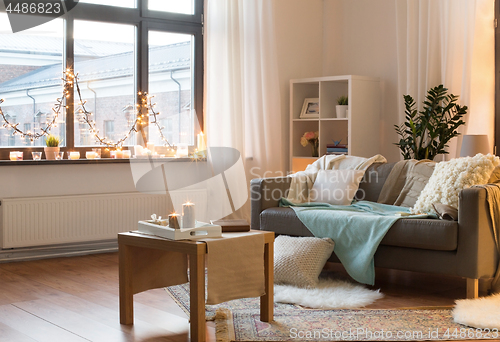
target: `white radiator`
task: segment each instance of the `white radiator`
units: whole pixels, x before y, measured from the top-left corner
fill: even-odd
[[[196,204],[198,220],[204,220],[206,215],[206,205],[207,201],[206,190],[190,190],[188,191],[170,191],[171,201],[170,205],[166,195],[150,195],[138,193],[130,193],[50,197],[2,199],[1,203],[2,215],[2,248],[14,248],[49,245],[93,241],[115,239],[118,233],[137,229],[137,224],[139,220],[149,219],[152,213],[165,217],[173,211],[172,202],[177,209],[187,198]]]

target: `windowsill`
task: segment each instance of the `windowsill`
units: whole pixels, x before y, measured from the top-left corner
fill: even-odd
[[[0,160],[0,166],[4,166],[37,165],[64,165],[87,164],[116,164],[131,163],[168,162],[193,162],[197,161],[206,162],[206,159],[196,160],[189,158],[178,158],[170,157],[168,158],[142,158],[138,159],[134,158],[128,159],[114,159],[110,158],[94,159],[84,159],[70,160],[66,159],[60,160],[45,160],[45,159],[36,161],[30,160],[21,160],[17,161],[5,160]]]

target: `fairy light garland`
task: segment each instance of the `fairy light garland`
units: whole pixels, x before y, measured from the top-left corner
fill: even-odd
[[[9,121],[0,106],[0,113],[4,122],[3,127],[9,129],[9,128],[13,130],[13,135],[19,134],[23,138],[28,138],[32,142],[42,137],[50,134],[50,130],[54,127],[57,127],[57,120],[60,114],[62,108],[65,107],[64,102],[68,97],[73,88],[73,75],[67,70],[63,79],[62,77],[64,90],[63,91],[63,97],[56,99],[56,102],[52,108],[51,108],[54,114],[52,120],[48,121],[46,127],[40,128],[40,132],[31,132],[29,131],[25,132],[18,128],[19,123],[14,124]],[[4,99],[0,99],[0,105],[4,102]]]
[[[99,135],[99,131],[96,127],[96,122],[92,118],[93,113],[87,110],[85,104],[88,102],[83,100],[78,80],[78,74],[73,74],[69,68],[65,72],[65,76],[62,80],[64,89],[62,98],[58,98],[56,103],[52,109],[55,115],[52,120],[48,122],[46,128],[40,128],[40,133],[24,132],[18,128],[19,123],[12,124],[8,121],[0,106],[0,114],[4,121],[3,127],[10,128],[14,130],[13,134],[20,134],[22,138],[29,138],[32,142],[37,139],[49,134],[52,127],[57,127],[56,122],[62,108],[69,108],[63,104],[65,100],[69,97],[74,88],[76,88],[79,101],[79,113],[84,123],[88,125],[90,133],[93,135],[96,142],[101,145],[121,149],[124,142],[134,133],[138,133],[142,125],[147,123],[151,113],[152,120],[151,123],[155,125],[159,132],[159,136],[165,147],[174,150],[175,146],[170,143],[165,137],[163,133],[164,127],[161,126],[158,119],[160,112],[156,112],[154,108],[157,104],[152,102],[153,96],[147,94],[142,92],[138,93],[140,104],[136,104],[136,119],[126,134],[120,139],[116,141],[111,141],[105,137],[103,138]],[[0,98],[0,104],[5,101]]]

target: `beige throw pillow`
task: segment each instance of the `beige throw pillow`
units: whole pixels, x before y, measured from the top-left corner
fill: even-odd
[[[287,284],[302,287],[317,286],[319,275],[326,262],[333,252],[334,246],[334,242],[329,238],[303,237],[293,237],[281,235],[275,239],[274,246],[274,282],[278,284]]]
[[[341,170],[320,170],[317,175],[315,182],[309,194],[310,201],[327,203],[335,205],[350,205],[358,189],[365,172],[364,170],[343,169]]]
[[[457,158],[446,162],[437,163],[434,171],[428,182],[411,211],[413,213],[434,213],[432,204],[437,203],[446,204],[458,209],[458,202],[459,192],[474,185],[479,185],[487,183],[494,168],[500,164],[499,158],[492,155],[477,154],[476,156],[472,157]]]
[[[404,186],[394,204],[394,205],[399,206],[406,207],[410,208],[414,206],[418,198],[428,182],[435,168],[436,162],[429,160],[420,160],[410,166],[410,169],[407,175],[406,181]]]

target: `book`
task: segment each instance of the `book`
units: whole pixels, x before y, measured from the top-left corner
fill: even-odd
[[[346,144],[327,144],[326,147],[329,148],[348,148],[348,145]]]
[[[212,219],[211,224],[221,226],[222,230],[222,232],[245,232],[250,231],[250,226],[246,220],[242,219],[223,219],[221,220],[213,220]]]
[[[348,152],[348,149],[346,148],[327,148],[327,152]]]

